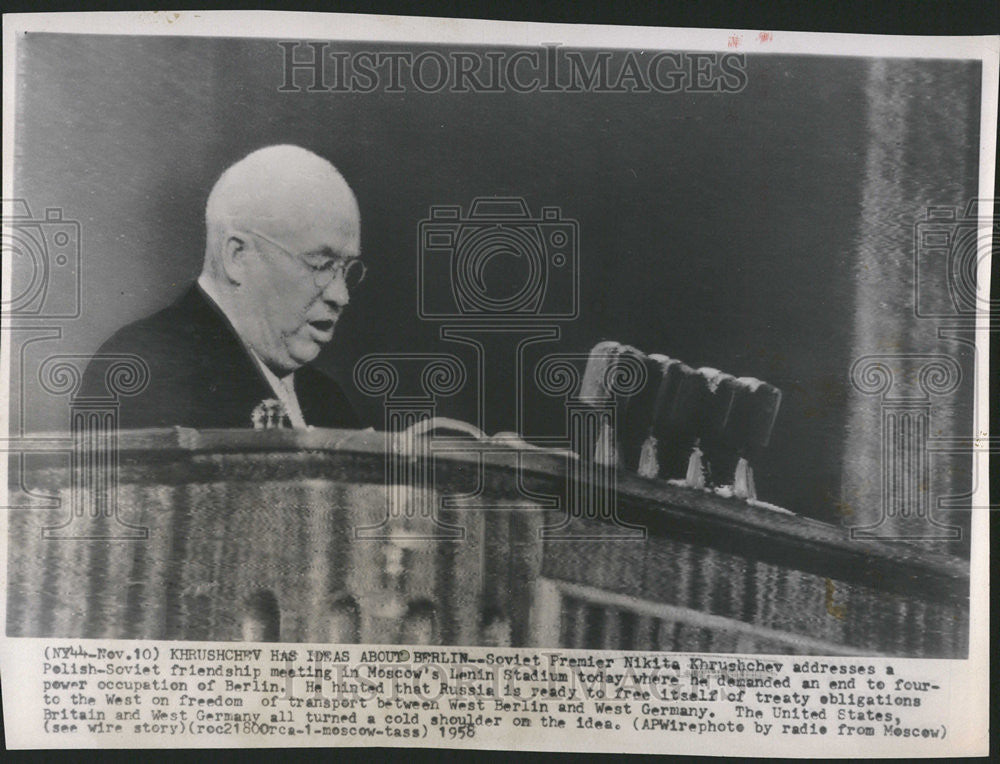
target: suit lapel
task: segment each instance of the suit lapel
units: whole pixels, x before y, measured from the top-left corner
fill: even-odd
[[[197,335],[196,341],[207,348],[197,384],[208,387],[207,398],[217,410],[203,412],[205,421],[226,422],[222,426],[251,426],[251,412],[263,399],[275,397],[273,391],[244,344],[223,312],[196,284],[186,297],[186,312]]]
[[[204,398],[212,410],[200,411],[198,421],[211,422],[218,427],[251,426],[251,412],[262,400],[275,397],[274,391],[229,320],[217,305],[195,284],[181,302],[183,312],[193,328],[197,345],[209,349],[203,356],[203,364],[196,384],[206,388]],[[294,388],[306,424],[322,427],[358,427],[357,418],[347,398],[333,380],[307,365],[295,371]]]

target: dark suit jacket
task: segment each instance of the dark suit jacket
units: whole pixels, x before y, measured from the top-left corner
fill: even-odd
[[[83,395],[108,395],[104,374],[113,355],[134,354],[143,359],[149,368],[149,386],[139,395],[120,397],[119,424],[123,429],[180,425],[195,428],[243,428],[252,426],[251,412],[262,400],[275,397],[274,392],[220,309],[194,284],[179,300],[155,314],[124,327],[107,340],[88,365],[81,388]],[[357,415],[340,387],[324,373],[304,365],[295,372],[295,389],[306,424],[322,427],[355,428],[360,426]]]

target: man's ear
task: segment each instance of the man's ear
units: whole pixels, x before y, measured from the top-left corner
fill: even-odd
[[[249,258],[252,254],[248,237],[232,231],[225,238],[222,245],[222,268],[229,281],[236,285],[242,284],[246,278],[246,271]]]

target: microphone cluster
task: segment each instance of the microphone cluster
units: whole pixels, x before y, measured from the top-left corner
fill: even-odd
[[[636,348],[609,340],[598,344],[590,352],[579,397],[598,409],[612,407],[615,412],[591,453],[579,455],[648,477],[672,480],[696,488],[707,488],[744,499],[757,500],[752,466],[769,442],[783,393],[777,387],[756,378],[735,376],[711,367],[694,368],[677,359],[659,354],[646,354]]]

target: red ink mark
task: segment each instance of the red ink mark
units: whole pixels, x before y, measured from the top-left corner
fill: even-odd
[[[740,44],[741,40],[741,36],[735,35],[730,35],[728,42],[728,48],[738,48]]]
[[[773,36],[771,32],[761,32],[757,35],[760,43],[765,43],[769,42],[773,40]]]

